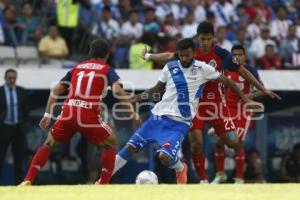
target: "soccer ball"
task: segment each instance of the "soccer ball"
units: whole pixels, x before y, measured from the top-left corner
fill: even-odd
[[[141,172],[137,175],[136,180],[136,184],[158,184],[158,180],[157,176],[154,172],[147,170],[145,170]]]

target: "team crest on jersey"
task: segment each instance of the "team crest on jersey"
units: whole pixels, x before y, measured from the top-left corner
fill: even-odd
[[[213,67],[216,68],[217,66],[216,60],[212,59],[213,60],[210,60],[208,64]]]
[[[239,81],[244,82],[246,80],[241,76],[239,76]]]
[[[179,69],[177,68],[175,68],[172,70],[175,75],[177,73]]]

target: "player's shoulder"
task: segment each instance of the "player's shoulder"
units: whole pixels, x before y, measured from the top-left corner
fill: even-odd
[[[229,51],[223,48],[218,45],[214,45],[213,50],[215,54],[222,58],[225,57],[226,57],[231,53]]]

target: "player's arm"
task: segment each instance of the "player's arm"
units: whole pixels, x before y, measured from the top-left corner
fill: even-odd
[[[154,54],[148,52],[147,48],[144,48],[141,55],[142,59],[147,60],[148,60],[161,63],[166,63],[171,60],[175,59],[175,54],[170,52],[169,52]]]
[[[275,93],[267,89],[252,75],[244,66],[240,66],[238,70],[237,71],[242,77],[252,85],[262,92],[264,94],[272,98],[275,98],[280,99],[282,98]]]
[[[45,129],[46,129],[49,127],[51,120],[51,118],[53,114],[53,109],[59,96],[65,92],[67,90],[66,85],[61,82],[59,82],[51,91],[49,96],[46,108],[44,115],[39,124],[40,128]]]
[[[136,126],[139,127],[140,127],[141,123],[141,120],[139,114],[135,112],[130,100],[131,99],[129,95],[125,92],[119,83],[115,82],[116,83],[113,83],[111,87],[115,97],[120,101],[127,111],[129,113],[130,113],[133,118],[134,121]]]
[[[244,103],[246,103],[253,101],[250,99],[245,95],[243,93],[235,83],[230,79],[225,76],[226,75],[221,74],[218,79],[218,81],[219,81],[224,84],[224,85],[232,90]]]
[[[165,89],[165,83],[160,81],[158,81],[156,85],[153,87],[145,91],[140,94],[136,95],[132,98],[132,102],[138,102],[143,100],[154,99],[161,96]]]

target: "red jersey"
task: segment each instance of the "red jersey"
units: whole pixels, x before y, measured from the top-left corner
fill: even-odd
[[[210,52],[206,53],[201,52],[197,47],[195,54],[195,59],[203,61],[215,68],[220,72],[224,74],[225,70],[233,71],[238,70],[239,66],[235,61],[230,53],[226,50],[218,46],[213,46],[213,47]],[[222,101],[223,96],[224,88],[220,82],[216,80],[214,81],[210,81],[205,84],[205,87],[201,97],[200,101]]]
[[[228,72],[228,77],[231,78],[234,83],[242,90],[244,94],[249,94],[251,91],[251,86],[249,82],[245,81],[246,80],[237,73],[235,72]],[[240,99],[231,89],[227,89],[227,92],[226,101],[229,108],[237,109],[239,104],[241,103]],[[245,65],[245,68],[260,82],[261,82],[257,71],[256,68],[252,67],[249,65]]]
[[[112,84],[120,79],[116,73],[113,68],[112,68],[107,64],[103,62],[96,60],[88,60],[75,66],[73,69],[69,71],[61,81],[69,85],[69,91],[67,99],[65,101],[64,105],[96,110],[99,111],[100,107],[101,100],[106,91],[107,86]]]

